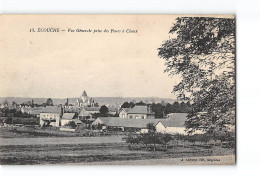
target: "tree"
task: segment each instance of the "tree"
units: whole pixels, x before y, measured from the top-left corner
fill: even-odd
[[[124,102],[121,107],[122,108],[133,108],[135,105],[135,103],[131,102],[130,103],[126,102]],[[142,101],[142,103],[143,103],[143,102]]]
[[[163,118],[164,114],[164,106],[159,103],[155,104],[153,103],[151,106],[152,109],[155,114],[155,117],[158,118]]]
[[[142,105],[140,106],[146,105],[144,102],[140,101],[141,102],[136,103],[136,105]]]
[[[10,117],[7,118],[7,120],[6,118],[4,122],[7,124],[12,124],[13,123],[13,119]]]
[[[173,112],[175,113],[179,113],[180,111],[180,105],[176,100],[173,104]]]
[[[67,126],[71,128],[76,128],[77,126],[77,125],[74,121],[70,121],[64,126]]]
[[[128,102],[124,102],[121,106],[121,108],[130,108],[130,106]]]
[[[15,101],[12,101],[12,105],[14,108],[17,104]]]
[[[46,106],[53,106],[53,100],[50,98],[48,98],[46,102]]]
[[[173,139],[172,136],[169,134],[161,134],[160,132],[159,136],[160,144],[161,142],[164,146],[167,151],[168,143]]]
[[[108,113],[109,109],[104,105],[102,105],[99,111],[101,112],[99,113],[103,116],[108,116]]]
[[[183,102],[181,102],[180,105],[180,111],[181,113],[185,113],[186,111],[186,104]]]
[[[201,128],[210,133],[214,130],[214,127],[223,125],[223,123],[235,124],[235,20],[230,18],[191,17],[178,17],[169,32],[173,36],[168,40],[164,41],[160,48],[158,48],[159,52],[158,55],[165,60],[166,64],[165,72],[169,73],[169,75],[177,75],[181,78],[178,84],[174,86],[173,90],[181,101],[185,101],[190,100],[193,108],[188,114],[188,119],[186,126],[188,132],[193,132]]]
[[[164,111],[165,114],[173,113],[173,106],[169,103],[165,106]]]
[[[147,125],[148,133],[155,133],[156,132],[156,128],[153,123],[148,123]]]

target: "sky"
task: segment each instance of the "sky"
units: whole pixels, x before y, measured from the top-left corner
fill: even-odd
[[[158,49],[164,40],[169,39],[169,30],[177,16],[171,15],[71,15],[2,15],[0,18],[0,46],[1,50],[0,59],[0,97],[32,97],[36,98],[51,97],[56,98],[79,97],[85,89],[88,95],[94,97],[152,97],[175,98],[175,95],[171,93],[174,85],[178,83],[178,77],[170,77],[164,71],[165,67],[164,60],[158,57]],[[127,29],[138,30],[138,33],[99,33],[67,32],[68,28],[75,29],[95,29],[120,30]],[[30,28],[59,28],[67,31],[57,33],[29,32]]]

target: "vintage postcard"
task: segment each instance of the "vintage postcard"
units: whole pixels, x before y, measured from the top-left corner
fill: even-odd
[[[0,15],[0,165],[7,165],[116,165],[234,165],[236,161],[236,64],[236,24],[234,15]]]

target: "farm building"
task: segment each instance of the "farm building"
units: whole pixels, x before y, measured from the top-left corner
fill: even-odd
[[[117,114],[118,110],[118,108],[114,107],[108,107],[108,113],[112,115],[113,115]]]
[[[179,133],[177,134],[182,134],[186,135],[187,134],[185,126],[185,121],[187,121],[187,114],[185,113],[171,113],[171,116],[167,116],[170,117],[166,119],[162,121],[161,121],[156,125],[156,129],[158,132],[165,133],[174,134]],[[196,132],[192,134],[201,134],[204,132],[200,131],[196,131]]]
[[[130,119],[126,118],[110,117],[100,117],[95,120],[92,124],[92,125],[96,125],[100,124],[105,126],[109,129],[119,129],[123,131],[137,131],[143,133],[148,132],[147,125],[147,124],[152,123],[155,127],[157,132],[163,133],[174,134],[178,133],[181,134],[188,134],[185,130],[185,122],[187,119],[187,114],[185,113],[173,113],[173,117],[172,118],[162,119]],[[196,134],[202,133],[202,131],[197,131]]]
[[[154,119],[155,117],[155,113],[153,113],[150,107],[146,106],[141,106],[137,105],[130,109],[128,108],[122,108],[119,114],[120,119],[121,118],[134,119]]]
[[[153,123],[154,125],[156,124],[161,120],[159,119],[130,119],[114,117],[98,117],[92,124],[92,125],[96,125],[100,124],[104,125],[109,129],[119,129],[122,131],[135,131],[146,132],[148,131],[147,126],[148,123]]]
[[[41,110],[40,115],[40,126],[47,125],[53,126],[57,127],[60,126],[61,116],[62,118],[63,111],[62,107],[52,106],[49,106],[45,107],[45,108]]]
[[[83,107],[79,114],[79,118],[82,119],[92,119],[92,114],[99,113],[99,109],[101,108],[97,107]]]
[[[119,113],[119,117],[122,118],[127,118],[127,115],[128,111],[132,108],[122,108]]]
[[[65,126],[67,124],[72,121],[74,121],[76,125],[81,124],[83,123],[78,119],[74,119],[76,118],[76,114],[74,113],[64,113],[61,120],[61,126]]]

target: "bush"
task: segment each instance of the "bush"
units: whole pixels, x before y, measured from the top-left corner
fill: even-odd
[[[6,118],[4,122],[7,124],[12,124],[13,123],[13,119],[11,117],[7,117],[9,118]]]
[[[70,121],[64,126],[67,126],[71,128],[76,128],[77,126],[77,125],[74,121]]]
[[[167,149],[167,144],[172,140],[172,136],[170,134],[154,133],[146,133],[144,134],[130,134],[125,138],[126,142],[126,143],[130,144],[130,148],[133,149],[133,145],[134,146],[137,144],[141,144],[145,145],[146,150],[147,149],[149,145],[153,145],[154,152],[156,149],[156,145],[158,144],[163,145],[164,148]]]

